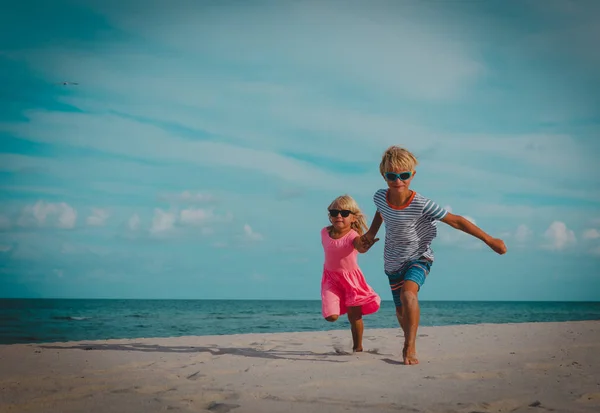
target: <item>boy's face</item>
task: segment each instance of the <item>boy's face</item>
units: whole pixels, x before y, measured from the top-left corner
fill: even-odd
[[[416,172],[417,171],[411,171],[407,169],[394,169],[389,170],[384,173],[384,178],[390,190],[401,192],[408,190]]]

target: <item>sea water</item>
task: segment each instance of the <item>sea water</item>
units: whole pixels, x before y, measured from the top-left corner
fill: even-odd
[[[318,331],[350,328],[345,316],[334,323],[326,322],[321,315],[320,300],[297,301],[277,300],[142,300],[34,299],[0,299],[0,344],[53,342],[172,336]],[[541,322],[600,320],[600,302],[472,302],[450,301],[422,301],[420,326],[437,326],[461,324]],[[383,301],[379,312],[364,317],[365,328],[398,328],[393,301]]]

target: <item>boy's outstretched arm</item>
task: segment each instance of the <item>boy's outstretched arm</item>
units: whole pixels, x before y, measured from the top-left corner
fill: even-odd
[[[375,237],[383,221],[381,214],[377,211],[374,216],[370,227],[368,231],[360,238],[363,245],[363,249],[366,251],[358,251],[362,252],[366,252],[374,243],[378,241],[378,238]]]
[[[497,253],[502,255],[506,253],[507,248],[502,240],[492,237],[477,226],[462,216],[454,214],[448,212],[445,217],[441,219],[441,221],[456,229],[460,230],[481,240]]]

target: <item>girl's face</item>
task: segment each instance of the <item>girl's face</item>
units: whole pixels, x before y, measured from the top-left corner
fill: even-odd
[[[355,221],[355,217],[352,211],[342,208],[338,204],[334,204],[329,210],[329,219],[331,223],[337,232],[343,232],[348,230],[351,228],[351,224]]]

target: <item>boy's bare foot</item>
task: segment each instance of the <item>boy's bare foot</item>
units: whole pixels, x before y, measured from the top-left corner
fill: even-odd
[[[353,347],[353,352],[363,352],[363,347],[361,346],[362,347],[354,348]]]
[[[405,343],[403,350],[403,361],[405,365],[414,365],[419,364],[419,362],[416,354],[416,350],[414,346],[410,346],[406,344]]]

